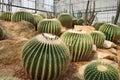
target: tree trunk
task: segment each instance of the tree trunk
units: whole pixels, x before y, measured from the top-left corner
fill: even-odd
[[[118,2],[118,4],[116,14],[115,21],[114,19],[114,24],[117,24],[120,12],[120,0]]]

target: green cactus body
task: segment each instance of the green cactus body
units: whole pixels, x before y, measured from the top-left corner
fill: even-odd
[[[73,19],[71,15],[67,13],[63,13],[59,15],[58,18],[58,19],[61,23],[63,27],[71,28],[72,26],[72,19]]]
[[[85,69],[84,72],[84,76],[85,80],[120,80],[118,71],[111,65],[106,63],[98,62],[94,62],[90,63]]]
[[[53,34],[58,35],[60,34],[62,25],[61,24],[57,19],[45,19],[41,21],[40,21],[37,27],[38,32],[41,33],[49,33]]]
[[[34,19],[34,23],[36,27],[38,23],[42,20],[43,20],[43,17],[38,14],[33,14]]]
[[[94,30],[99,30],[100,27],[104,24],[106,23],[100,22],[95,22],[92,26],[96,29]]]
[[[90,33],[93,39],[94,43],[97,47],[101,47],[105,40],[105,36],[104,33],[103,33],[99,31],[94,31]]]
[[[67,46],[63,43],[61,39],[54,35],[46,33],[42,33],[44,34],[41,34],[33,38],[24,45],[22,53],[23,65],[26,71],[30,77],[34,80],[57,80],[58,77],[65,72],[68,67],[68,66],[70,63],[70,59],[71,59],[69,50]]]
[[[60,38],[66,43],[69,48],[70,51],[72,56],[72,61],[75,62],[86,60],[90,60],[89,59],[91,56],[93,45],[93,41],[91,36],[89,35],[91,34],[88,34],[84,31],[80,31],[72,30],[73,29],[69,30],[63,33]]]
[[[0,80],[22,80],[15,77],[0,77]]]
[[[72,27],[74,27],[74,25],[78,25],[77,20],[78,19],[73,19],[72,23]]]
[[[0,20],[11,21],[11,18],[13,14],[12,12],[5,12],[0,15]]]
[[[4,33],[2,27],[0,27],[0,39],[1,41],[4,37]]]
[[[11,20],[13,21],[11,22],[18,22],[24,20],[29,22],[33,24],[34,24],[34,18],[32,14],[26,11],[19,11],[15,12],[12,16]]]
[[[120,29],[120,28],[117,28],[119,27],[113,24],[105,24],[103,25],[99,28],[99,31],[103,32],[105,35],[107,40],[113,41],[117,41],[118,40],[120,36],[120,31],[119,33]]]
[[[84,20],[80,18],[80,19],[77,20],[77,24],[79,25],[83,25],[84,21]]]
[[[44,19],[48,17],[44,14],[40,13],[38,14]]]

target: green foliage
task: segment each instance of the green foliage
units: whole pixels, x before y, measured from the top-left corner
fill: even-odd
[[[61,24],[57,19],[45,19],[41,21],[40,21],[37,27],[38,32],[41,33],[49,33],[53,34],[58,35],[60,34],[62,25]]]
[[[100,22],[95,22],[92,26],[97,30],[104,24],[106,23]]]
[[[84,21],[84,20],[80,18],[80,20],[79,18],[77,22],[78,24],[79,25],[83,25]]]
[[[32,14],[26,11],[19,11],[15,12],[12,16],[12,20],[11,18],[12,22],[18,22],[24,20],[32,23],[33,25],[34,23],[34,18]]]
[[[0,39],[1,41],[4,37],[4,33],[2,27],[0,27]]]
[[[46,33],[42,33],[44,34],[41,34],[33,38],[24,45],[22,53],[23,65],[25,69],[28,74],[32,79],[33,80],[57,80],[57,78],[67,70],[68,66],[70,63],[70,59],[71,59],[69,50],[67,46],[62,41],[61,39],[60,41],[60,38],[54,35]]]
[[[11,18],[13,14],[12,12],[3,12],[0,16],[0,20],[11,21]]]
[[[107,40],[114,41],[116,41],[120,39],[120,29],[117,25],[111,24],[105,23],[107,24],[103,24],[99,29],[99,31],[103,32],[105,35]]]
[[[119,80],[120,78],[119,79],[119,74],[117,70],[111,65],[106,63],[98,62],[94,62],[90,63],[85,69],[84,72],[84,76],[85,80]]]
[[[72,27],[74,27],[74,25],[78,25],[77,20],[78,19],[73,19],[72,22]]]
[[[76,61],[77,62],[78,61],[89,60],[89,59],[91,56],[91,54],[93,46],[93,41],[91,36],[89,35],[91,34],[89,34],[84,31],[80,31],[72,30],[73,29],[69,30],[63,33],[60,38],[66,43],[69,48],[70,51],[72,56],[72,61]]]
[[[58,17],[58,19],[61,23],[63,27],[71,28],[72,26],[72,19],[73,19],[71,15],[67,13],[61,13]]]
[[[97,47],[101,47],[105,40],[105,36],[102,32],[98,31],[94,31],[90,33],[93,39],[94,43]]]

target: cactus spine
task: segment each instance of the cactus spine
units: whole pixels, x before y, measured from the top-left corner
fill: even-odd
[[[34,23],[34,18],[32,14],[26,11],[19,11],[15,12],[12,16],[12,19],[11,17],[12,22],[18,22],[24,20],[32,23],[33,25]]]
[[[13,14],[12,12],[5,12],[0,15],[0,20],[11,21],[11,18]]]
[[[102,32],[98,31],[94,31],[90,33],[93,39],[94,43],[97,47],[101,47],[105,40],[105,36]]]
[[[65,72],[67,68],[70,63],[70,53],[68,48],[65,44],[65,43],[62,42],[61,39],[54,35],[46,33],[42,33],[44,34],[41,34],[33,38],[24,45],[23,49],[22,53],[23,52],[22,56],[23,62],[24,67],[29,76],[34,80],[57,80],[58,77]]]
[[[93,41],[91,36],[84,31],[80,31],[72,30],[72,29],[65,32],[61,35],[61,38],[67,45],[68,46],[72,56],[72,61],[76,61],[77,62],[78,61],[89,60],[89,58],[90,58],[93,46]]]
[[[118,41],[116,40],[120,39],[120,31],[119,33],[120,29],[117,25],[111,24],[106,24],[108,23],[104,24],[99,28],[99,31],[103,32],[105,35],[107,40],[114,41]]]
[[[61,13],[58,17],[58,19],[61,23],[63,27],[71,28],[72,26],[72,19],[73,19],[71,15],[67,13]]]
[[[84,72],[84,76],[85,80],[120,80],[118,71],[111,65],[106,63],[98,62],[94,62],[90,63],[85,69]]]
[[[53,34],[58,35],[60,34],[62,25],[61,24],[57,19],[45,19],[41,21],[40,22],[37,27],[38,32],[43,33],[49,33]]]

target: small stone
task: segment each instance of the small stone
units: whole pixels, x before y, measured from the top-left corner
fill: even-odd
[[[106,40],[105,40],[102,46],[102,48],[108,49],[111,48],[116,48],[118,46],[116,44],[110,41]]]

